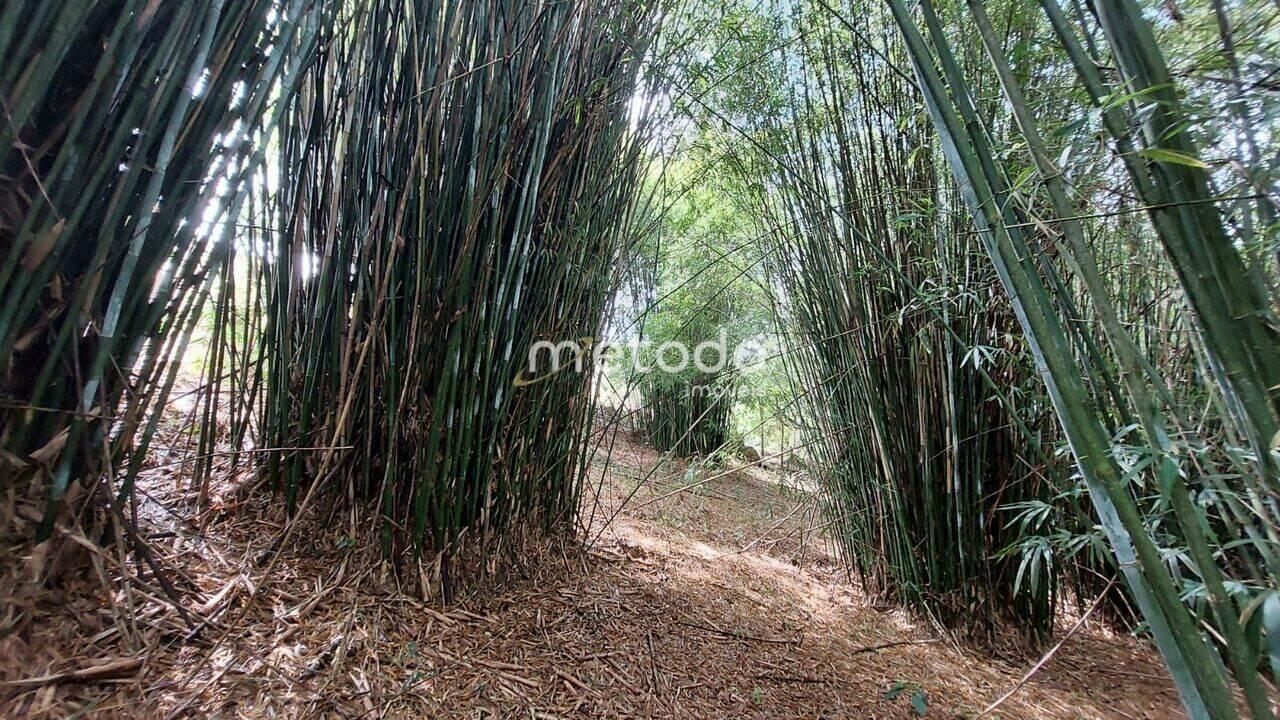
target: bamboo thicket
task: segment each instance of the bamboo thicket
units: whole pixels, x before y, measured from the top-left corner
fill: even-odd
[[[901,54],[901,45],[875,23],[874,9],[838,18],[815,6],[791,19],[798,42],[787,49],[797,71],[789,74],[783,112],[766,123],[771,170],[762,206],[774,251],[770,265],[790,327],[791,370],[805,392],[807,452],[824,495],[836,545],[866,586],[979,637],[1012,620],[1030,637],[1045,637],[1052,628],[1060,568],[1048,562],[1035,573],[1001,552],[1021,536],[1001,512],[1006,505],[1050,499],[1056,488],[1046,477],[1059,469],[1036,448],[1050,438],[1012,312],[999,301],[995,275],[967,243],[968,222],[955,212],[960,199],[946,178],[929,126],[910,100],[910,83],[873,53]],[[845,49],[871,35],[882,48]]]
[[[494,4],[467,0],[373,0],[346,4],[320,58],[306,73],[277,140],[278,185],[269,188],[266,206],[273,232],[261,270],[261,439],[267,446],[307,448],[270,455],[261,468],[294,507],[315,489],[355,499],[354,515],[380,518],[386,552],[450,553],[468,543],[487,550],[512,532],[563,530],[575,516],[585,455],[582,444],[590,416],[591,373],[567,370],[525,386],[534,342],[579,342],[597,335],[616,280],[615,263],[630,241],[628,226],[644,143],[645,117],[637,85],[655,20],[652,10],[626,1]]]
[[[1275,463],[1269,452],[1274,425],[1274,310],[1256,265],[1248,264],[1239,251],[1254,238],[1228,232],[1215,205],[1207,165],[1198,158],[1195,139],[1150,26],[1135,2],[1098,2],[1071,22],[1054,0],[1041,2],[1046,17],[1089,99],[1099,108],[1097,119],[1124,168],[1128,188],[1148,212],[1152,237],[1139,228],[1136,240],[1159,242],[1175,278],[1197,348],[1195,383],[1175,389],[1136,352],[1086,242],[1060,169],[1055,168],[983,4],[970,2],[968,19],[956,12],[949,22],[978,30],[1052,208],[1045,214],[1018,180],[1008,154],[997,152],[990,109],[984,107],[952,50],[956,36],[930,2],[921,3],[918,14],[897,0],[889,4],[908,48],[920,90],[985,247],[1011,299],[1120,570],[1194,718],[1237,716],[1220,667],[1230,668],[1254,717],[1272,717],[1258,670],[1262,623],[1247,632],[1240,617],[1275,593],[1269,558],[1275,530]],[[1046,223],[1062,224],[1062,247],[1098,318],[1114,357],[1081,355],[1072,349],[1077,330],[1061,310],[1062,290],[1053,284],[1040,234],[1057,235]],[[1184,605],[1188,583],[1166,559],[1166,544],[1185,552],[1207,604]],[[1212,438],[1201,435],[1207,426],[1185,424],[1207,397],[1223,411],[1214,421],[1228,423],[1229,431]],[[1141,431],[1140,463],[1115,439],[1131,431],[1116,426],[1117,419],[1128,417]],[[1124,393],[1100,394],[1089,378],[1118,371],[1125,379]],[[1120,88],[1107,87],[1097,71],[1102,52],[1119,66]],[[1219,539],[1219,529],[1239,528],[1241,511],[1255,532],[1228,546]],[[1150,474],[1159,499],[1154,505],[1137,493]],[[1215,633],[1201,633],[1201,619],[1215,627]]]
[[[278,121],[278,98],[288,97],[299,69],[312,54],[321,12],[311,2],[259,0],[189,4],[123,0],[94,3],[14,0],[0,9],[0,163],[0,448],[0,490],[6,493],[28,480],[49,507],[43,527],[48,532],[65,494],[83,478],[122,474],[121,497],[128,494],[185,352],[216,285],[227,274],[233,249],[227,229],[246,204],[248,180],[263,161],[263,147],[247,142],[249,133]]]

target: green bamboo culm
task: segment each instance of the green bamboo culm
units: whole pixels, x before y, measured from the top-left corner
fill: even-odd
[[[1156,396],[1170,398],[1170,392],[1164,381],[1139,354],[1133,340],[1120,323],[1097,270],[1096,262],[1084,239],[1084,233],[1078,220],[1068,219],[1060,224],[1077,269],[1088,290],[1122,370],[1131,401],[1149,441],[1158,453],[1157,473],[1161,490],[1173,512],[1192,557],[1204,580],[1216,623],[1225,636],[1227,657],[1245,688],[1255,714],[1267,711],[1265,693],[1256,676],[1257,654],[1251,650],[1238,620],[1241,610],[1226,590],[1224,576],[1197,508],[1193,507],[1187,487],[1180,478],[1168,423]],[[1004,59],[993,29],[982,4],[971,0],[968,4],[1024,137],[1035,160],[1055,213],[1061,218],[1071,218],[1076,212],[1070,201],[1067,184],[1051,159],[1018,86]],[[1236,272],[1243,273],[1243,266],[1233,248],[1224,248],[1235,257]],[[1223,493],[1228,503],[1234,504],[1235,493]],[[1148,380],[1156,387],[1155,394],[1147,389]],[[1131,172],[1140,169],[1136,163],[1129,163]],[[1180,150],[1186,153],[1189,144],[1183,141]],[[1265,546],[1251,533],[1258,548]],[[1051,7],[1050,16],[1062,17]],[[1252,531],[1252,523],[1246,520],[1245,525]]]
[[[1068,219],[1063,226],[1069,263],[1084,284],[1125,381],[1128,398],[1091,395],[1031,242],[1023,206],[989,140],[989,122],[982,117],[930,2],[921,3],[920,14],[932,46],[926,41],[905,3],[890,2],[897,25],[906,39],[920,88],[985,245],[1010,296],[1115,555],[1115,559],[1193,717],[1236,718],[1236,710],[1221,673],[1215,647],[1208,643],[1182,600],[1129,488],[1131,475],[1116,465],[1103,409],[1110,399],[1122,413],[1135,410],[1145,431],[1162,495],[1173,510],[1176,526],[1204,580],[1228,660],[1254,717],[1272,717],[1258,674],[1256,643],[1246,638],[1237,620],[1237,607],[1227,594],[1203,509],[1191,506],[1188,488],[1174,460],[1161,404],[1173,402],[1167,385],[1136,352],[1132,340],[1117,320],[1080,229]],[[1245,267],[1229,242],[1209,242],[1200,251],[1218,253],[1194,273],[1180,264],[1178,238],[1169,239],[1170,224],[1164,212],[1196,217],[1198,223],[1217,223],[1205,182],[1161,166],[1191,164],[1190,140],[1178,139],[1166,155],[1155,151],[1173,135],[1168,127],[1147,137],[1150,174],[1135,172],[1142,164],[1114,115],[1108,121],[1142,200],[1155,205],[1153,223],[1177,272],[1211,354],[1232,353],[1231,370],[1220,375],[1222,392],[1239,411],[1243,434],[1256,450],[1269,431],[1266,393],[1254,394],[1253,409],[1240,402],[1239,394],[1264,388],[1268,362],[1245,353],[1266,334],[1247,327],[1270,316],[1264,300],[1254,290]],[[1067,219],[1074,215],[1065,187],[1051,161],[980,3],[970,3],[970,10],[1056,214]],[[1117,56],[1136,53],[1157,67],[1158,52],[1133,8],[1111,7],[1114,23],[1129,23],[1124,31],[1107,33]],[[1086,64],[1057,7],[1046,1],[1046,9],[1078,68]],[[1239,287],[1228,294],[1205,279],[1219,268],[1230,268]],[[1238,326],[1225,325],[1224,307],[1234,307],[1250,319],[1231,316]],[[1176,102],[1171,90],[1161,107],[1176,114]],[[1232,343],[1220,344],[1213,338],[1222,331],[1236,335]],[[1081,72],[1087,84],[1095,84],[1091,66]],[[1264,487],[1270,467],[1260,470]],[[1164,89],[1141,88],[1149,94]]]
[[[1129,125],[1116,122],[1117,111],[1108,112],[1104,126],[1117,142],[1131,147],[1121,151],[1135,191],[1149,209],[1153,225],[1180,280],[1188,304],[1197,317],[1206,348],[1219,368],[1217,379],[1230,396],[1240,424],[1264,464],[1273,494],[1277,489],[1277,467],[1268,457],[1278,430],[1277,403],[1280,399],[1280,322],[1255,273],[1251,272],[1227,233],[1209,185],[1209,178],[1186,125],[1175,84],[1150,26],[1134,0],[1111,0],[1096,3],[1096,15],[1123,78],[1121,91],[1142,107],[1139,139],[1130,138]],[[1102,87],[1095,68],[1077,50],[1070,55],[1091,95]],[[1073,47],[1055,0],[1042,0],[1060,38]]]
[[[264,444],[309,449],[270,455],[261,467],[293,508],[316,490],[355,499],[351,514],[380,518],[386,552],[450,556],[466,545],[490,550],[515,532],[564,532],[576,516],[591,409],[591,373],[568,368],[526,385],[534,343],[585,342],[597,336],[617,278],[616,261],[627,246],[647,124],[633,106],[648,41],[656,34],[654,10],[628,2],[500,3],[465,0],[368,0],[346,3],[317,63],[307,72],[278,139],[279,184],[264,190],[274,233],[262,271],[262,386],[259,400]]]
[[[233,247],[225,230],[245,202],[247,182],[264,159],[242,136],[273,121],[279,100],[292,92],[291,80],[314,49],[319,10],[312,2],[259,0],[187,4],[126,0],[91,2],[14,0],[0,9],[0,159],[0,489],[34,476],[48,506],[43,529],[47,534],[71,485],[110,468],[125,473],[119,495],[127,495],[174,381],[176,369],[215,287],[228,270]]]

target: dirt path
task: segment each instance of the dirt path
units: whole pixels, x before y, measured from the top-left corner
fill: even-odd
[[[963,652],[898,612],[872,606],[836,569],[815,532],[812,499],[760,472],[734,472],[677,493],[713,474],[670,461],[622,437],[596,503],[590,491],[585,512],[598,531],[627,495],[633,498],[589,550],[545,552],[495,591],[440,609],[400,594],[372,554],[352,550],[339,521],[298,539],[244,621],[237,622],[242,599],[254,582],[248,561],[279,528],[279,518],[230,506],[200,534],[182,522],[173,538],[157,540],[218,622],[201,632],[202,644],[180,643],[187,632],[174,614],[155,601],[141,608],[146,621],[134,632],[103,631],[104,598],[65,596],[79,624],[50,611],[0,643],[0,717],[64,717],[84,710],[83,717],[519,717],[806,717],[890,718],[971,716],[1016,683],[1033,661],[1007,663]],[[1002,718],[1171,718],[1183,715],[1156,659],[1141,643],[1087,628],[1069,641],[1057,657],[994,714]],[[108,660],[124,664],[89,682],[18,682]],[[163,496],[167,483],[152,480],[149,492],[165,515],[182,515],[181,506]],[[41,598],[18,598],[26,607]]]

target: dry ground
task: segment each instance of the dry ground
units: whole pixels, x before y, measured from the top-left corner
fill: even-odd
[[[373,549],[353,548],[342,522],[310,522],[283,550],[269,583],[254,560],[279,534],[284,520],[262,499],[216,498],[213,510],[196,518],[176,487],[182,477],[161,463],[147,478],[144,512],[156,553],[181,570],[174,583],[187,598],[199,631],[194,633],[164,600],[135,591],[105,593],[94,571],[41,588],[6,581],[0,592],[0,717],[394,718],[749,717],[916,718],[913,695],[927,703],[927,718],[971,717],[1017,683],[1036,658],[1001,660],[956,647],[897,611],[875,606],[841,575],[824,548],[809,495],[760,470],[710,471],[667,460],[620,433],[610,466],[595,465],[602,492],[588,492],[584,516],[594,527],[590,548],[546,548],[485,588],[447,606],[402,594]],[[1143,643],[1088,625],[990,718],[1171,718],[1183,716],[1157,659]],[[3,559],[7,578],[35,573],[48,560],[26,551]],[[103,576],[112,575],[111,554],[94,551]],[[137,621],[117,622],[131,603]]]

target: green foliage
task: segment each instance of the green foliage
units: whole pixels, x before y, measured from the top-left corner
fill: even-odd
[[[904,693],[908,693],[913,712],[919,717],[925,717],[928,712],[928,693],[916,683],[900,681],[895,681],[883,694],[886,700],[892,701]]]
[[[701,157],[705,152],[692,151],[689,158],[668,167],[659,182],[665,210],[639,251],[639,272],[646,291],[634,343],[621,358],[630,373],[625,380],[638,386],[642,400],[638,421],[652,445],[684,455],[712,453],[734,440],[732,416],[741,381],[739,365],[750,359],[743,351],[757,345],[768,324],[768,303],[759,281],[759,262],[752,260],[751,224],[741,213],[723,179],[711,174],[713,158]]]
[[[1267,157],[1276,150],[1274,75],[1276,8],[1264,2],[1224,3],[984,3],[930,2],[874,4],[767,3],[752,11],[706,9],[708,60],[681,82],[688,113],[733,145],[722,168],[753,195],[770,244],[771,289],[789,330],[786,365],[804,403],[804,441],[814,446],[838,538],[868,580],[936,613],[950,568],[964,568],[959,586],[978,597],[1000,592],[1047,631],[1064,580],[1081,600],[1102,588],[1111,572],[1126,576],[1128,598],[1113,592],[1114,610],[1134,606],[1164,653],[1194,717],[1231,715],[1211,653],[1221,651],[1258,716],[1265,716],[1254,668],[1266,625],[1245,610],[1265,605],[1277,578],[1276,462],[1276,192]],[[953,523],[977,536],[932,533]],[[1062,434],[1045,421],[1051,408]],[[956,549],[960,561],[934,554]],[[1080,475],[1063,472],[1073,458]]]
[[[658,7],[626,1],[497,4],[466,0],[356,0],[340,3],[15,0],[0,7],[0,384],[0,490],[34,487],[49,504],[46,532],[73,482],[112,472],[118,497],[128,498],[188,349],[200,346],[196,481],[203,485],[223,429],[234,447],[274,448],[254,456],[292,508],[329,490],[381,524],[387,551],[451,553],[471,541],[488,550],[514,532],[559,532],[573,521],[587,456],[593,375],[567,372],[517,387],[534,341],[596,341],[619,283],[623,341],[644,341],[623,361],[654,366],[665,343],[750,348],[749,356],[725,372],[626,373],[622,383],[640,387],[642,425],[663,449],[714,456],[742,439],[805,445],[839,548],[867,585],[952,625],[1013,619],[1037,637],[1049,633],[1060,596],[1084,598],[1124,577],[1111,605],[1134,608],[1163,653],[1192,717],[1236,716],[1223,669],[1229,669],[1254,717],[1271,716],[1259,670],[1280,668],[1280,516],[1277,190],[1276,4],[1262,0],[1192,3],[1116,0],[692,3],[658,34]],[[689,122],[651,144],[649,113],[658,105]],[[649,148],[669,159],[661,175],[645,163]]]

